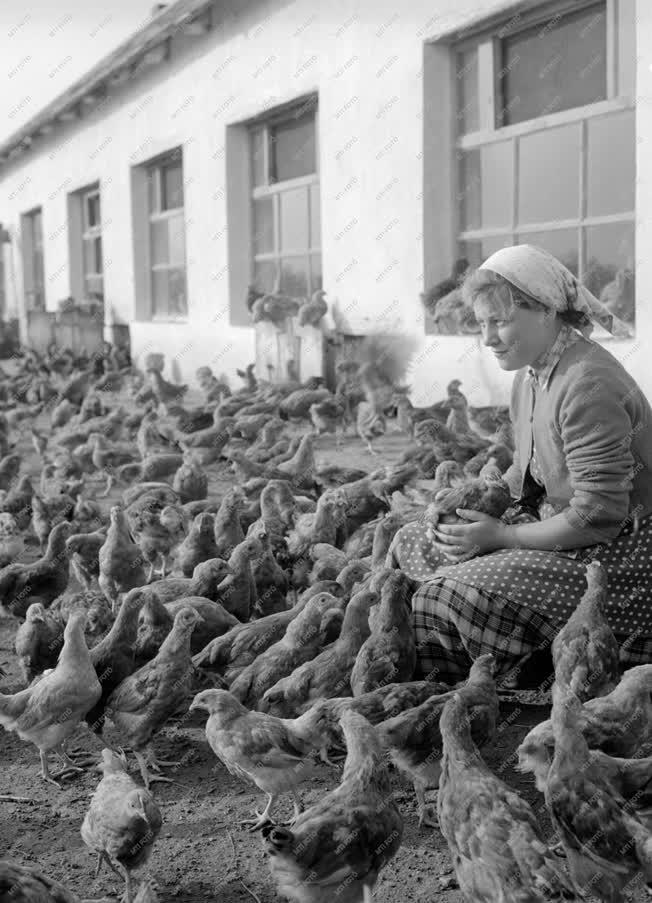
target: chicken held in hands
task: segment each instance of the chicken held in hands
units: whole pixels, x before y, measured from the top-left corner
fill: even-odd
[[[555,855],[547,846],[534,812],[522,798],[491,772],[480,755],[473,739],[473,715],[461,695],[457,692],[444,704],[439,723],[443,746],[443,756],[437,807],[440,827],[448,845],[461,892],[467,903],[509,903],[578,900]]]
[[[554,639],[552,645],[552,655],[557,681],[567,687],[583,702],[591,698],[606,695],[614,689],[620,679],[619,644],[606,618],[604,610],[607,590],[606,572],[599,562],[594,560],[586,568],[587,590],[564,626]]]
[[[312,763],[307,757],[321,749],[323,742],[320,734],[313,729],[311,718],[304,716],[293,720],[280,718],[249,710],[227,690],[211,689],[199,693],[192,702],[190,710],[203,709],[210,713],[206,725],[206,737],[213,751],[232,774],[256,784],[268,797],[267,805],[254,821],[252,830],[256,830],[268,822],[275,802],[279,795],[289,791],[294,797],[295,817],[299,815],[302,807],[296,789],[315,774]]]
[[[14,731],[24,740],[31,742],[40,750],[41,774],[44,780],[59,786],[55,778],[71,770],[79,770],[69,759],[63,750],[63,744],[76,730],[80,722],[101,696],[101,688],[84,639],[85,612],[74,612],[70,617],[64,631],[64,644],[55,668],[49,671],[34,685],[12,695],[0,694],[0,724],[7,730]],[[66,768],[54,775],[49,772],[48,755],[55,749],[67,764]]]
[[[133,903],[134,898],[131,872],[146,863],[162,825],[161,813],[151,793],[136,783],[127,772],[126,757],[109,749],[103,749],[102,761],[98,767],[104,774],[94,793],[81,827],[81,836],[87,847],[98,854],[96,878],[104,862],[125,881],[125,903]]]
[[[392,797],[389,777],[373,727],[361,716],[353,712],[342,714],[341,724],[347,746],[347,756],[340,785],[298,816],[291,829],[274,826],[263,827],[264,843],[273,877],[280,893],[296,903],[371,903],[373,890],[381,870],[399,851],[403,833],[403,819]]]

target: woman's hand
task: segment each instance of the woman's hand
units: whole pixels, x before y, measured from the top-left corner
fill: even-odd
[[[453,562],[469,555],[478,555],[499,549],[508,547],[508,526],[500,520],[482,512],[464,509],[456,509],[457,515],[471,522],[466,524],[439,524],[428,532],[433,539],[435,547]]]

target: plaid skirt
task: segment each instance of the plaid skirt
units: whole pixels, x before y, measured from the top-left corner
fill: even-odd
[[[397,533],[386,564],[403,569],[412,580],[415,590],[412,601],[413,622],[417,645],[417,670],[422,676],[454,683],[466,678],[471,662],[480,654],[491,652],[496,658],[498,676],[510,673],[534,651],[548,647],[584,594],[586,563],[598,559],[606,570],[608,582],[606,613],[621,647],[621,662],[624,668],[652,661],[652,517],[642,521],[638,532],[625,534],[608,543],[565,552],[541,552],[534,550],[501,550],[455,565],[441,566],[436,553],[428,553],[424,524],[410,524]]]

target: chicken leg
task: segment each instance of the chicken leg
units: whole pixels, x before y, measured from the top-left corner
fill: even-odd
[[[79,768],[72,763],[56,772],[50,772],[48,760],[48,752],[44,750],[40,750],[41,772],[41,776],[44,780],[62,790],[61,785],[56,779],[64,777],[74,772],[80,772],[84,770]]]
[[[268,801],[265,809],[261,812],[255,809],[258,820],[250,819],[245,820],[241,823],[244,825],[251,824],[250,832],[253,832],[261,828],[266,824],[271,821],[270,816],[271,811],[276,801],[276,797],[272,794],[267,793]]]
[[[136,758],[145,787],[149,789],[150,784],[156,782],[161,782],[178,784],[180,783],[158,773],[152,774],[151,770],[155,772],[160,772],[162,766],[176,767],[182,763],[174,761],[157,760],[153,751],[149,745],[143,753],[134,749],[134,754]]]
[[[439,828],[439,823],[435,809],[432,805],[427,805],[424,786],[420,783],[414,780],[413,784],[418,806],[419,820],[419,827],[424,825],[428,827]]]

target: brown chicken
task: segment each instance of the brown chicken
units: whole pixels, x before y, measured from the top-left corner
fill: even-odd
[[[425,789],[438,787],[441,770],[441,756],[442,740],[439,727],[439,719],[444,706],[451,696],[451,690],[439,696],[432,696],[414,709],[409,709],[379,724],[377,730],[381,744],[387,748],[395,765],[409,776],[413,783],[419,811],[419,823],[437,827],[436,822],[428,810],[425,797]],[[465,684],[457,690],[463,701],[472,711],[472,734],[474,742],[481,745],[493,738],[498,711],[498,699],[493,678],[494,659],[492,655],[486,654],[475,659]]]
[[[214,536],[217,549],[217,557],[228,559],[237,545],[243,541],[245,536],[240,520],[240,516],[245,500],[244,493],[241,488],[236,486],[229,490],[223,498],[214,520]]]
[[[0,861],[0,899],[14,903],[83,903],[77,895],[29,864],[21,864],[4,859]]]
[[[411,680],[416,663],[416,647],[411,618],[410,598],[412,593],[408,577],[400,571],[395,571],[383,585],[380,596],[381,601],[371,621],[371,634],[360,648],[351,673],[350,684],[355,697],[388,683]]]
[[[30,683],[36,676],[46,670],[55,666],[60,652],[63,646],[64,625],[58,618],[54,617],[45,609],[41,603],[32,603],[26,612],[25,621],[19,626],[15,639],[15,649],[21,671],[26,685]]]
[[[582,701],[608,694],[614,689],[620,678],[619,645],[606,618],[604,608],[607,591],[607,576],[599,562],[594,560],[586,568],[587,589],[572,615],[552,642],[552,653],[556,680],[568,688]]]
[[[261,551],[252,564],[252,571],[255,585],[256,599],[252,611],[252,617],[259,618],[287,609],[288,605],[287,598],[289,583],[286,572],[279,565],[274,555],[269,535],[263,521],[259,520],[252,524],[246,536],[256,538],[261,543]]]
[[[193,608],[184,607],[177,612],[172,630],[165,639],[156,657],[124,680],[114,691],[107,701],[106,714],[134,752],[146,787],[153,781],[170,781],[160,775],[152,775],[148,769],[161,770],[150,747],[153,736],[176,710],[185,698],[190,689],[192,670],[190,650],[191,633],[201,617]]]
[[[623,903],[625,886],[642,870],[647,887],[652,886],[652,832],[634,814],[592,758],[579,721],[582,708],[580,700],[564,686],[554,683],[553,688],[552,724],[555,740],[555,752],[545,785],[546,804],[554,826],[559,833],[567,858],[570,874],[579,893],[584,896],[589,892],[610,903]]]
[[[64,521],[71,522],[74,515],[75,500],[69,494],[46,499],[41,498],[38,494],[34,494],[32,501],[32,527],[39,541],[41,553],[43,553],[50,534],[54,526]]]
[[[488,901],[542,903],[546,901],[578,900],[556,857],[546,844],[538,820],[528,804],[490,771],[480,755],[473,738],[473,715],[461,693],[456,693],[444,704],[439,723],[443,747],[443,756],[437,806],[440,828],[448,844],[461,893],[467,902]]]
[[[582,706],[577,715],[577,724],[591,750],[598,750],[615,757],[633,758],[652,749],[652,664],[637,666],[625,671],[617,687],[609,695],[592,699]],[[518,747],[519,770],[533,773],[538,787],[543,791],[555,748],[555,740],[552,722],[548,720],[535,726],[526,736]]]
[[[99,553],[106,540],[107,529],[103,527],[90,533],[75,533],[68,537],[65,544],[66,551],[69,557],[73,572],[81,585],[88,590],[92,588],[94,581],[99,580]]]
[[[94,793],[81,827],[81,836],[87,847],[98,854],[97,875],[104,862],[125,881],[125,903],[134,903],[131,872],[147,862],[162,825],[161,813],[151,793],[134,782],[127,772],[126,757],[104,748],[99,768],[104,774]]]
[[[310,660],[324,644],[323,622],[325,616],[330,609],[341,609],[344,602],[329,593],[323,592],[311,598],[297,616],[288,624],[286,632],[280,640],[269,647],[241,672],[231,685],[230,690],[239,701],[251,708],[255,706],[269,688],[299,665]]]
[[[373,727],[361,716],[353,712],[345,712],[341,719],[347,750],[347,756],[340,785],[298,816],[291,829],[272,826],[263,827],[263,836],[271,871],[280,893],[296,903],[332,903],[335,899],[342,903],[371,903],[373,890],[381,870],[398,852],[403,835],[403,819],[392,797],[389,777]]]
[[[176,472],[173,479],[173,487],[178,494],[182,503],[200,500],[207,498],[208,492],[208,477],[197,458],[189,451],[185,454],[183,463]]]
[[[102,689],[102,693],[99,699],[86,715],[85,721],[95,733],[100,734],[104,725],[106,704],[111,694],[119,684],[136,670],[135,653],[139,614],[145,602],[145,593],[140,589],[134,589],[125,595],[112,627],[106,634],[90,651],[90,657]]]
[[[130,535],[124,511],[120,506],[113,505],[110,512],[110,524],[106,539],[99,552],[99,584],[115,610],[119,593],[126,592],[145,584],[147,579],[144,567],[143,554]]]
[[[243,622],[248,620],[256,603],[256,587],[253,572],[254,563],[263,551],[261,541],[254,536],[246,538],[235,547],[228,559],[230,572],[224,579],[218,589],[218,600],[227,611]]]
[[[199,613],[203,619],[194,629],[191,640],[191,651],[193,655],[197,654],[212,640],[220,637],[239,623],[237,619],[229,613],[218,603],[201,597],[185,596],[175,602],[162,603],[154,593],[145,592],[146,603],[141,610],[138,622],[137,637],[135,644],[135,652],[138,662],[143,664],[153,658],[172,629],[176,613],[183,607],[189,606]]]
[[[210,642],[193,660],[195,666],[223,674],[226,683],[231,684],[240,673],[267,649],[282,638],[288,626],[304,609],[310,599],[319,592],[327,592],[333,595],[341,594],[341,588],[334,581],[316,587],[313,594],[311,588],[303,593],[292,608],[265,617],[245,624],[238,624],[222,636]]]
[[[68,582],[68,562],[65,546],[65,541],[72,531],[72,525],[66,521],[62,521],[53,528],[48,539],[47,549],[43,557],[29,564],[13,563],[0,570],[0,604],[6,612],[20,618],[24,617],[27,610],[32,603],[39,602],[46,608],[65,590]]]
[[[14,731],[24,740],[31,742],[40,750],[41,777],[59,787],[55,779],[70,769],[70,761],[63,750],[64,741],[75,732],[81,720],[101,696],[101,687],[92,664],[84,638],[85,614],[77,611],[69,619],[64,632],[64,643],[56,666],[33,685],[13,695],[0,694],[0,724],[8,730]],[[54,775],[50,773],[48,765],[48,753],[55,749],[68,764],[68,768]]]
[[[176,561],[185,578],[191,577],[196,566],[204,561],[219,557],[214,537],[214,516],[207,512],[202,512],[195,517],[186,537],[179,546],[176,552]]]
[[[316,699],[350,695],[351,689],[351,672],[361,646],[370,634],[369,615],[371,607],[379,601],[378,594],[368,591],[362,591],[353,596],[346,607],[344,619],[338,639],[311,660],[307,661],[287,676],[280,679],[266,691],[258,706],[260,710],[282,717],[294,717],[304,711]]]
[[[312,730],[310,715],[292,720],[282,719],[249,710],[228,691],[213,689],[200,692],[191,703],[190,710],[203,709],[210,713],[206,725],[206,737],[213,751],[231,773],[242,779],[252,782],[267,794],[268,801],[264,810],[256,814],[252,830],[256,830],[268,822],[276,799],[281,793],[292,792],[296,817],[302,809],[297,792],[298,786],[315,775],[309,755],[321,750],[322,737]]]
[[[169,576],[164,579],[154,581],[146,586],[148,591],[155,595],[165,604],[183,598],[191,596],[200,596],[215,601],[219,599],[219,588],[226,576],[230,574],[228,563],[219,558],[213,558],[196,565],[191,578]]]

